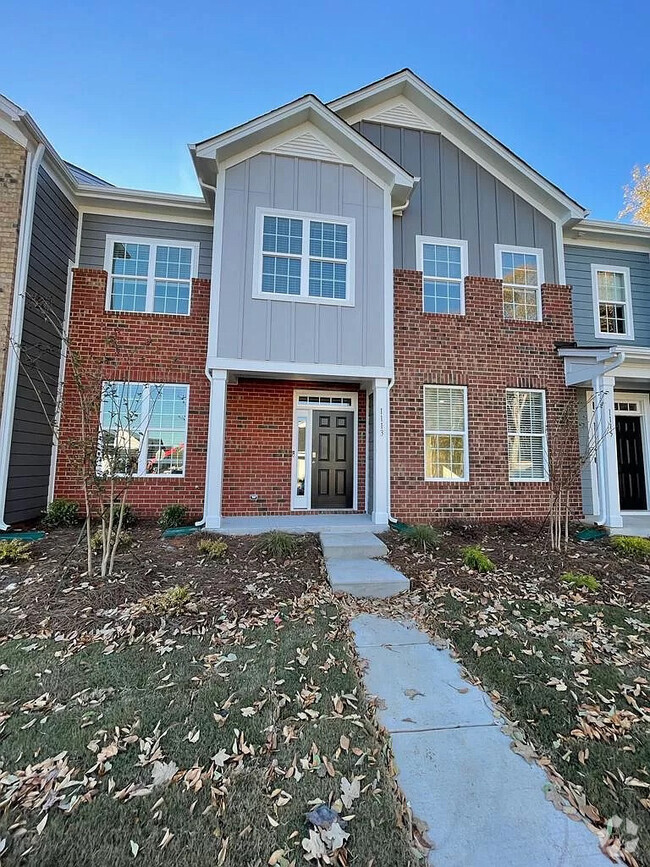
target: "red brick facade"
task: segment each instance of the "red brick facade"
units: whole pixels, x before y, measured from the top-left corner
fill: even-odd
[[[350,384],[248,379],[241,378],[238,383],[228,385],[225,440],[225,451],[222,512],[224,516],[265,514],[278,515],[291,514],[291,487],[294,404],[294,391],[299,388],[313,390],[358,391],[358,477],[357,491],[359,511],[365,511],[365,455],[366,451],[365,394]],[[257,494],[257,500],[251,500],[251,494]]]
[[[156,517],[164,506],[181,502],[197,519],[203,512],[210,390],[205,371],[207,347],[210,280],[195,279],[192,283],[191,312],[189,316],[111,312],[105,310],[107,275],[105,271],[90,269],[75,269],[73,281],[69,339],[71,352],[76,352],[87,367],[89,386],[99,390],[98,381],[106,380],[159,383],[180,383],[189,385],[188,431],[185,476],[166,475],[131,480],[128,498],[137,514],[143,517]],[[66,368],[60,441],[58,453],[55,496],[83,500],[79,466],[80,408],[79,394],[73,383],[69,357]],[[98,430],[98,417],[93,423],[94,430]]]
[[[543,322],[537,323],[503,320],[501,280],[467,276],[465,283],[465,316],[429,314],[422,312],[422,274],[416,271],[395,270],[395,384],[391,392],[391,513],[402,520],[428,522],[447,520],[492,521],[545,518],[549,508],[549,483],[508,481],[507,428],[504,389],[511,387],[546,389],[547,430],[562,430],[562,416],[575,400],[575,392],[565,387],[562,361],[556,355],[555,342],[573,340],[571,287],[547,284],[542,287]],[[429,482],[424,480],[424,444],[423,389],[424,384],[467,385],[468,410],[469,482]],[[578,430],[575,426],[575,436],[562,432],[568,450],[578,463]],[[572,496],[576,511],[580,511],[580,484],[577,472]]]

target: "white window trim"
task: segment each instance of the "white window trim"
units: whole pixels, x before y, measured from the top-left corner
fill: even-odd
[[[634,331],[632,301],[630,267],[616,266],[591,263],[591,272],[592,295],[593,303],[595,336],[599,338],[605,338],[609,340],[634,340]],[[626,329],[625,333],[603,332],[600,328],[598,285],[597,272],[621,273],[624,277],[625,295],[625,317]]]
[[[468,242],[465,240],[418,235],[416,237],[416,269],[422,273],[422,310],[429,315],[465,315],[465,279],[468,274]],[[425,286],[425,280],[430,280],[437,279],[444,280],[447,278],[435,278],[429,277],[425,278],[424,271],[424,261],[423,252],[425,244],[434,244],[444,246],[456,246],[460,248],[461,254],[460,301],[461,306],[460,313],[456,314],[452,313],[440,313],[424,310],[425,294],[424,290]],[[458,278],[448,278],[455,282]]]
[[[104,268],[108,274],[105,305],[106,312],[123,313],[142,315],[147,314],[162,316],[189,316],[191,312],[192,296],[192,280],[197,278],[200,242],[131,236],[106,234]],[[134,311],[116,310],[111,307],[112,285],[114,276],[122,277],[122,275],[113,275],[112,269],[114,243],[149,245],[150,249],[148,274],[146,278],[147,292],[144,311]],[[167,313],[154,311],[155,273],[155,264],[156,258],[155,249],[159,246],[181,247],[191,249],[190,287],[187,313]]]
[[[544,266],[544,252],[542,248],[534,248],[530,247],[495,244],[495,272],[497,278],[503,280],[503,272],[502,253],[517,253],[531,255],[535,255],[537,259],[538,279],[539,283],[536,289],[537,303],[537,318],[533,320],[529,320],[509,319],[504,321],[521,322],[539,322],[543,321],[542,295],[541,288],[545,281]],[[531,287],[521,287],[524,288],[533,288]]]
[[[543,389],[532,389],[511,387],[506,389],[505,409],[506,417],[507,453],[509,482],[514,483],[542,483],[549,482],[549,461],[548,438],[546,397],[546,391]],[[529,478],[512,477],[510,470],[510,450],[509,448],[510,438],[516,436],[531,436],[527,434],[510,433],[508,426],[508,409],[507,398],[509,393],[523,393],[542,394],[543,434],[543,464],[544,470],[543,477]]]
[[[142,402],[143,416],[147,421],[144,428],[145,437],[138,456],[138,471],[132,475],[124,474],[116,474],[116,477],[133,478],[168,479],[180,479],[185,477],[187,460],[187,438],[189,418],[190,392],[190,385],[186,383],[165,382],[158,383],[135,382],[119,380],[104,380],[102,384],[102,396],[105,388],[108,384],[127,384],[131,386],[140,386],[144,389]],[[149,437],[149,424],[151,416],[149,391],[152,386],[162,386],[184,387],[186,391],[186,405],[187,409],[185,422],[184,437],[185,448],[182,473],[170,473],[166,474],[146,472],[147,456]],[[98,444],[101,440],[102,434],[101,417],[103,400],[100,404],[100,420],[98,436]]]
[[[355,272],[355,219],[336,215],[310,213],[261,207],[256,207],[254,256],[253,267],[253,298],[266,300],[324,304],[339,306],[354,306]],[[276,217],[283,217],[303,221],[302,250],[300,255],[295,254],[267,253],[267,255],[298,259],[301,261],[301,295],[294,295],[266,292],[262,292],[262,263],[263,221],[265,216]],[[321,257],[309,256],[309,221],[337,223],[347,225],[348,229],[346,272],[346,299],[340,299],[309,296],[309,259],[321,260]],[[342,261],[325,257],[323,261]]]
[[[434,383],[428,383],[423,386],[422,398],[423,416],[423,443],[424,477],[425,482],[464,483],[469,481],[469,429],[468,406],[468,391],[467,386],[459,385],[441,385]],[[462,478],[453,479],[442,477],[427,476],[426,469],[427,462],[426,443],[427,436],[435,434],[447,434],[457,436],[462,435],[464,439],[464,473]],[[465,429],[461,435],[458,431],[433,431],[427,430],[426,419],[426,392],[429,388],[452,390],[463,389]]]

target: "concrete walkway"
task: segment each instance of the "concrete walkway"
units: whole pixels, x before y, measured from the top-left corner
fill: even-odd
[[[411,583],[403,574],[381,559],[388,553],[387,547],[374,533],[366,532],[347,533],[327,532],[319,533],[330,585],[335,592],[347,593],[357,597],[384,598],[394,595],[409,589]]]
[[[413,623],[402,623],[364,613],[351,621],[359,655],[369,663],[364,679],[368,691],[379,698],[378,718],[390,733],[398,771],[398,781],[416,816],[427,824],[429,841],[433,844],[428,863],[438,867],[592,867],[612,864],[599,850],[597,837],[582,823],[574,821],[553,806],[544,793],[548,780],[542,769],[514,753],[486,694],[460,677],[461,668],[448,651],[437,649]]]

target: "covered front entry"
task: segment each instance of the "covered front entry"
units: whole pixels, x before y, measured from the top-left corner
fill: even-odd
[[[354,393],[302,390],[296,391],[294,397],[294,441],[292,469],[292,510],[343,510],[356,508],[358,433],[358,395]]]
[[[583,497],[586,518],[619,534],[650,536],[650,350],[615,346],[607,349],[562,348],[559,354],[565,358],[566,384],[584,388],[584,412],[579,424],[583,463],[582,468]]]

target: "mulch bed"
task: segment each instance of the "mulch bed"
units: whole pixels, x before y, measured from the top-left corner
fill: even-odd
[[[157,526],[139,524],[130,531],[134,545],[117,555],[114,577],[102,580],[97,575],[89,581],[86,571],[85,538],[78,546],[79,528],[61,529],[48,533],[42,541],[33,544],[31,561],[12,566],[0,566],[0,635],[38,631],[57,632],[84,631],[98,628],[114,619],[121,608],[176,586],[188,587],[196,601],[187,610],[195,622],[204,621],[206,625],[228,613],[243,615],[271,608],[279,602],[295,598],[316,582],[323,581],[322,557],[317,536],[303,535],[297,554],[285,561],[277,561],[253,550],[257,537],[220,537],[229,545],[226,555],[215,562],[198,553],[197,544],[200,538],[218,538],[212,534],[193,534],[173,539],[162,539]],[[138,626],[145,629],[160,622],[160,617],[151,616],[149,625],[146,614],[138,618]]]
[[[433,551],[422,552],[411,540],[393,530],[381,536],[389,549],[388,562],[411,579],[413,591],[430,585],[448,586],[479,593],[488,583],[492,589],[500,584],[507,593],[516,594],[519,586],[523,591],[534,585],[540,591],[556,595],[569,589],[559,578],[565,572],[579,572],[593,574],[601,584],[600,590],[590,595],[594,602],[608,602],[616,604],[641,604],[650,602],[650,564],[624,558],[610,547],[606,541],[583,542],[572,539],[566,552],[556,552],[549,549],[548,532],[536,525],[522,523],[504,526],[468,525],[449,526],[441,531],[440,545]],[[476,544],[496,563],[497,571],[481,576],[463,566],[462,548]]]

